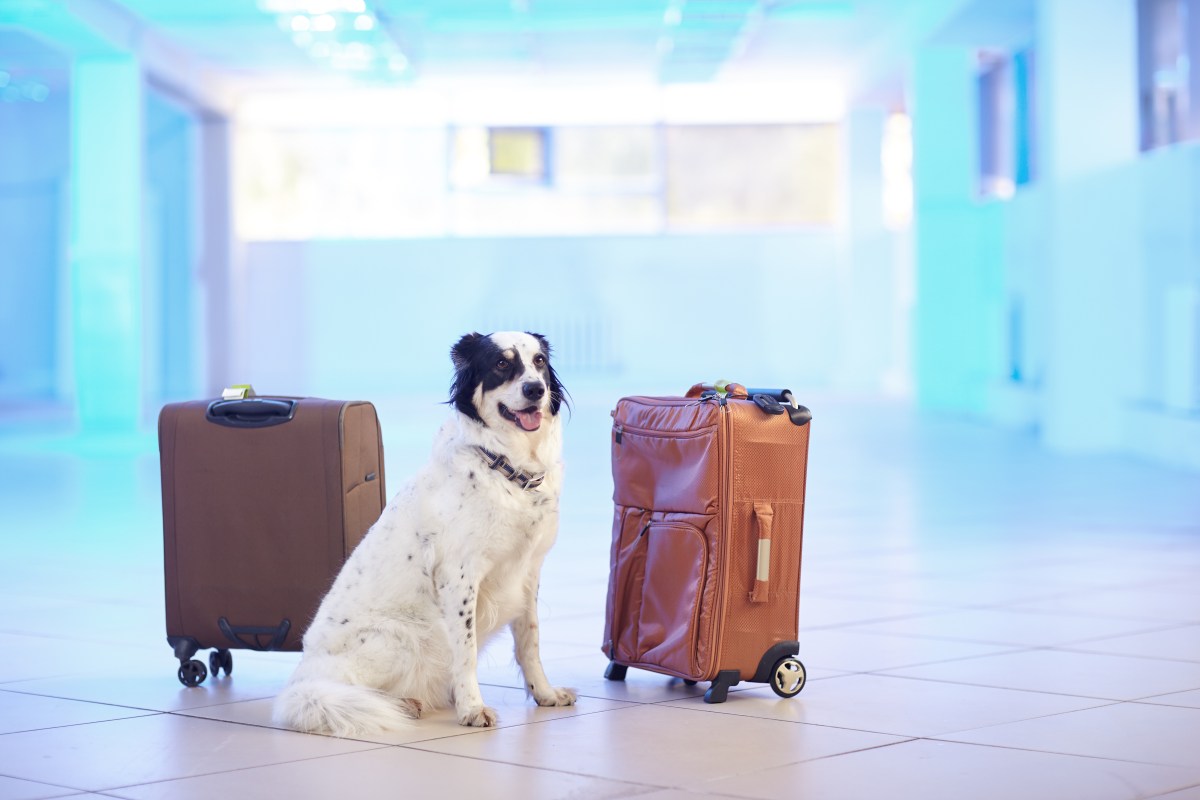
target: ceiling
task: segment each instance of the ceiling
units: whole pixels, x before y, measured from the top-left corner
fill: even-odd
[[[22,8],[26,18],[69,13],[120,24],[133,41],[155,40],[159,48],[243,86],[305,88],[350,83],[366,85],[486,84],[499,80],[554,85],[763,81],[832,80],[848,87],[879,83],[900,69],[894,56],[938,27],[959,31],[988,26],[997,13],[1012,23],[1017,6],[1017,24],[1031,14],[1029,0],[202,0],[72,0],[0,0],[0,72],[54,72],[56,55],[22,34]]]
[[[894,0],[208,0],[202,3],[183,3],[176,0],[122,0],[129,11],[207,60],[247,73],[315,69],[358,74],[360,78],[402,81],[497,77],[550,80],[600,77],[607,80],[650,79],[662,82],[708,81],[729,67],[808,69],[839,68],[888,29],[905,3]]]

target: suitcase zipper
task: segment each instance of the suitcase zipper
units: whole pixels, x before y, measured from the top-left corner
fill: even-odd
[[[721,620],[725,613],[725,599],[727,594],[728,570],[727,560],[733,520],[731,496],[733,459],[732,452],[732,414],[724,398],[720,398],[721,415],[719,440],[721,444],[720,466],[721,470],[718,498],[721,504],[720,514],[722,535],[717,543],[718,549],[718,572],[726,576],[724,580],[719,581],[714,610],[710,622],[710,633],[709,640],[712,644],[714,674],[719,670],[722,663],[722,654],[723,640],[718,641],[721,628]]]

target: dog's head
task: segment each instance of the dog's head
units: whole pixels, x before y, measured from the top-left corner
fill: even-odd
[[[503,332],[486,335],[471,333],[463,336],[452,348],[451,356],[456,372],[449,400],[463,414],[491,428],[502,429],[505,425],[525,433],[534,433],[540,429],[546,415],[557,416],[566,394],[551,364],[549,344],[545,337],[535,333]]]

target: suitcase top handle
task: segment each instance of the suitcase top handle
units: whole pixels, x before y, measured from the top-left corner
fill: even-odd
[[[745,399],[749,397],[747,388],[742,384],[726,381],[718,381],[712,384],[706,383],[698,383],[689,388],[684,397],[697,398],[708,392],[715,392],[730,399]]]
[[[249,428],[258,428],[282,424],[291,420],[295,414],[296,401],[289,399],[256,397],[252,398],[215,401],[208,406],[206,417],[209,422],[230,427]]]
[[[811,420],[811,411],[796,401],[791,391],[787,389],[759,388],[749,388],[739,383],[719,381],[714,384],[698,383],[692,386],[684,396],[690,398],[701,398],[722,397],[722,404],[728,399],[750,399],[767,414],[776,415],[787,413],[792,423],[798,426],[803,426]]]

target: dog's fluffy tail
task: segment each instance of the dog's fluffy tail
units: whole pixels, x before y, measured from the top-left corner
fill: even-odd
[[[312,678],[289,683],[275,699],[273,713],[275,723],[299,731],[328,734],[338,737],[348,738],[406,727],[415,716],[412,701],[400,700],[380,691],[368,687],[344,683],[323,678]]]

